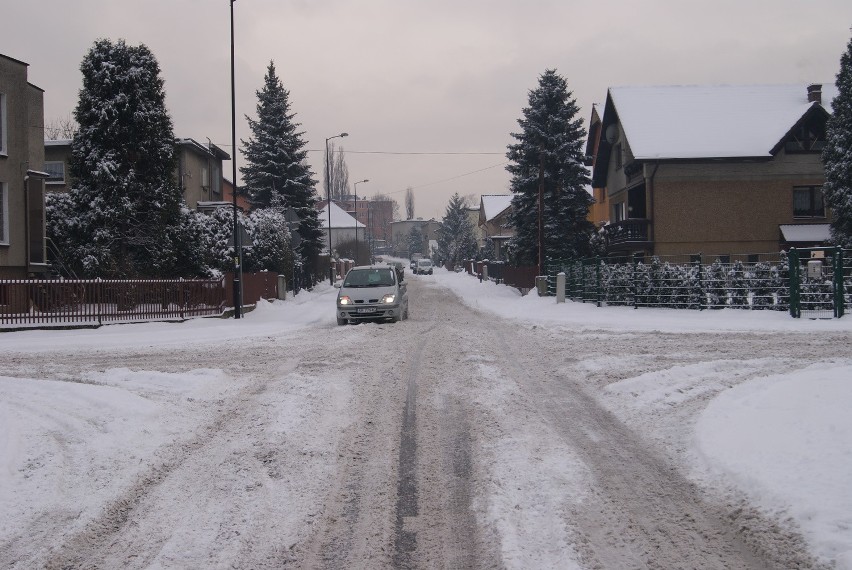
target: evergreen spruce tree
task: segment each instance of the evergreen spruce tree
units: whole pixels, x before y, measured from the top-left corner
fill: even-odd
[[[70,193],[69,218],[64,229],[68,241],[60,245],[65,256],[72,260],[73,269],[80,277],[169,277],[201,273],[201,260],[186,248],[193,245],[184,241],[186,235],[194,233],[193,220],[187,218],[182,196],[174,178],[175,146],[171,120],[165,108],[165,96],[158,63],[146,45],[129,46],[123,40],[115,41],[97,40],[82,62],[83,85],[74,115],[79,127],[73,140],[69,174],[77,183]]]
[[[474,233],[474,229],[464,201],[457,193],[452,196],[442,220],[442,224],[438,231],[438,256],[447,267],[454,268],[466,259],[471,259],[476,255],[478,247]]]
[[[250,140],[242,142],[246,165],[240,169],[253,208],[283,207],[292,208],[299,219],[298,233],[301,238],[299,252],[306,266],[313,268],[322,249],[322,228],[316,208],[315,180],[307,160],[306,142],[298,129],[301,125],[293,121],[296,114],[290,111],[289,94],[276,73],[274,63],[270,62],[264,80],[264,87],[258,91],[257,120],[246,117],[252,133]]]
[[[510,189],[514,194],[512,201],[513,209],[510,220],[516,232],[512,245],[517,264],[533,265],[538,263],[538,200],[540,177],[543,184],[543,240],[545,257],[553,259],[578,259],[591,255],[590,237],[594,227],[587,219],[588,209],[593,200],[586,189],[589,181],[584,163],[584,138],[586,134],[581,119],[576,117],[579,109],[567,88],[567,82],[553,70],[547,70],[540,76],[538,87],[529,93],[529,106],[522,111],[524,117],[518,120],[522,132],[512,134],[518,143],[509,145],[507,155],[510,162],[507,168],[511,175]]]
[[[407,236],[408,249],[409,259],[413,253],[424,253],[428,254],[428,252],[422,252],[423,246],[423,235],[419,227],[412,227]]]
[[[852,248],[852,39],[850,39],[845,53],[841,56],[839,73],[836,78],[838,93],[832,103],[832,114],[828,121],[826,143],[822,156],[825,168],[825,181],[823,187],[825,204],[831,208],[834,218],[831,228],[834,242],[846,248]]]

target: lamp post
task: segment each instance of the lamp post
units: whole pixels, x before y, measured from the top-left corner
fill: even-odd
[[[357,184],[369,182],[368,178],[363,180],[359,181],[353,183],[354,190],[354,194],[355,200],[354,199],[355,209],[355,219],[356,223],[355,228],[355,253],[356,263],[357,265],[358,253],[359,253],[358,246],[358,229],[357,222],[358,224],[357,197]]]
[[[326,157],[326,174],[327,196],[328,222],[328,245],[329,267],[330,285],[334,286],[334,269],[331,265],[332,248],[331,241],[331,200],[330,193],[331,189],[330,168],[330,161],[328,141],[336,138],[347,137],[348,133],[344,132],[325,139]]]
[[[232,119],[231,123],[232,137],[232,160],[233,200],[233,229],[234,251],[234,271],[233,284],[234,306],[234,319],[241,319],[241,300],[242,296],[241,287],[241,249],[240,236],[238,230],[237,185],[237,171],[236,160],[237,150],[235,140],[236,111],[235,106],[235,83],[234,60],[234,14],[233,7],[235,0],[230,0],[231,64],[231,87]]]

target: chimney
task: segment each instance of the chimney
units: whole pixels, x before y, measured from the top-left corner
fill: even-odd
[[[808,102],[815,102],[819,104],[822,104],[821,92],[822,84],[811,84],[807,86]]]

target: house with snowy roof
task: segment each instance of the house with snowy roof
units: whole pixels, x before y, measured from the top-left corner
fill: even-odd
[[[366,236],[365,231],[366,226],[358,221],[335,202],[331,201],[324,204],[319,214],[319,219],[323,233],[324,255],[328,255],[329,234],[332,250],[337,249],[342,243],[353,242],[357,239],[363,243]]]
[[[485,239],[490,239],[494,245],[495,261],[506,260],[506,244],[515,234],[514,229],[509,222],[508,217],[512,210],[512,195],[482,195],[481,199],[478,224],[482,231]]]
[[[823,244],[829,237],[830,212],[823,205],[821,187],[825,177],[820,153],[825,143],[826,123],[836,91],[834,85],[794,85],[619,87],[609,88],[601,120],[590,124],[589,141],[597,141],[593,146],[593,187],[602,189],[609,215],[603,230],[610,256],[703,254],[713,256],[768,253],[795,246],[802,247]]]
[[[47,272],[44,195],[44,181],[50,175],[44,171],[44,149],[42,145],[44,118],[44,93],[42,89],[28,82],[28,63],[0,54],[0,279],[20,279]],[[0,310],[7,306],[6,291],[0,286]]]

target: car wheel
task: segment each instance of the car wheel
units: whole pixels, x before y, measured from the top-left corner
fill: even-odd
[[[347,320],[339,317],[338,316],[337,321],[338,326],[341,326],[347,324]]]

